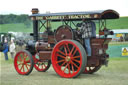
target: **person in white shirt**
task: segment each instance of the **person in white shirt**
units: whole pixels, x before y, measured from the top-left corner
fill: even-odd
[[[15,44],[13,40],[11,40],[11,43],[9,49],[10,53],[12,58],[14,58],[15,50]]]

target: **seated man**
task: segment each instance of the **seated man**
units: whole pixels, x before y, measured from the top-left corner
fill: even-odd
[[[84,40],[85,45],[87,52],[87,56],[91,56],[91,51],[90,38],[93,38],[91,37],[96,38],[96,27],[94,22],[90,21],[84,21],[81,26],[80,29],[80,33],[82,33],[82,37]]]

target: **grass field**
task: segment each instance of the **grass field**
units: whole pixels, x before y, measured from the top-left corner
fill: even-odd
[[[0,32],[7,32],[11,31],[18,32],[32,32],[33,28],[32,30],[32,23],[31,25],[28,29],[23,23],[18,23],[16,24],[3,24],[1,25],[0,23]],[[127,29],[128,27],[128,22],[127,24],[128,20],[128,16],[126,17],[120,17],[120,19],[107,20],[107,28],[112,29]],[[52,28],[53,29],[57,29],[57,27],[58,27],[63,23],[53,23],[51,24]],[[45,30],[44,29],[42,30],[41,31],[41,32]],[[98,32],[98,28],[97,29],[97,34]],[[98,27],[98,23],[97,26]]]
[[[0,32],[7,32],[11,31],[16,32],[32,32],[32,27],[27,28],[23,23],[19,23],[15,24],[0,24]]]
[[[3,54],[1,52],[0,57],[0,85],[128,85],[128,65],[127,67],[128,62],[128,58],[124,57],[120,58],[122,57],[110,58],[110,59],[108,67],[104,67],[104,66],[97,72],[96,73],[91,75],[89,74],[81,74],[78,78],[72,79],[61,78],[61,77],[56,74],[51,65],[50,69],[46,72],[38,72],[34,69],[31,74],[27,76],[19,75],[15,70],[13,65],[13,61],[11,58],[9,61],[5,61],[4,58]]]

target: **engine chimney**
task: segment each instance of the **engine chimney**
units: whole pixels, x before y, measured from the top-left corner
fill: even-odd
[[[36,17],[33,17],[33,36],[35,41],[38,41],[38,20],[36,20]],[[31,14],[38,14],[39,10],[37,8],[33,8],[31,12],[33,13]]]

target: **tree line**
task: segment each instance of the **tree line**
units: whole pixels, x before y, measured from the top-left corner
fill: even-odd
[[[18,23],[23,23],[28,27],[31,23],[31,21],[28,15],[24,14],[18,15],[13,14],[9,14],[7,15],[0,15],[0,24],[5,24]]]

